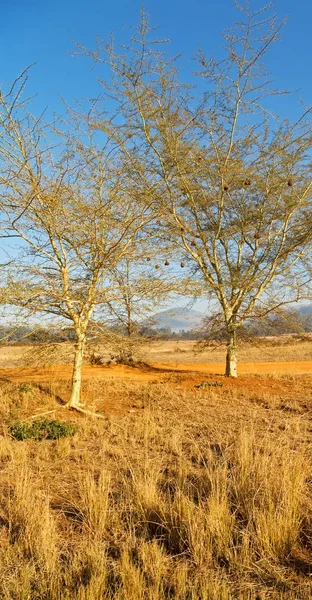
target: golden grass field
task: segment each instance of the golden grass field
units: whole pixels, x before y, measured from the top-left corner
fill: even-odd
[[[84,365],[83,396],[88,408],[101,414],[102,419],[96,419],[64,409],[62,405],[68,399],[71,371],[68,365],[22,367],[26,347],[4,347],[0,349],[0,411],[2,427],[0,441],[0,598],[7,600],[170,600],[262,600],[266,599],[307,600],[312,598],[312,477],[311,458],[312,436],[312,342],[308,336],[305,340],[277,339],[256,345],[246,344],[240,348],[240,377],[236,380],[222,377],[224,348],[212,348],[194,356],[194,342],[153,343],[146,348],[145,365],[133,368],[119,365],[99,367]],[[33,422],[40,415],[77,423],[78,431],[73,437],[56,440],[16,441],[10,435],[9,424],[19,421]],[[193,387],[204,381],[209,385],[203,389]]]
[[[301,336],[286,336],[258,339],[248,343],[240,341],[239,350],[239,362],[267,362],[294,361],[312,361],[312,333]],[[147,342],[142,353],[145,360],[150,363],[156,362],[191,364],[196,363],[207,364],[224,363],[225,357],[225,349],[224,345],[213,344],[201,352],[196,341],[159,341],[157,342]],[[24,357],[33,352],[34,346],[26,345],[9,345],[0,347],[0,368],[20,366],[24,361]],[[103,355],[109,358],[110,353],[103,350]]]

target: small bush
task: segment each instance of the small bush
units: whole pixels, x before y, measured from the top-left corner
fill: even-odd
[[[34,390],[34,388],[32,384],[26,383],[21,383],[18,387],[19,392],[25,394],[33,394]]]
[[[32,438],[38,441],[45,439],[55,440],[64,437],[73,436],[77,430],[77,426],[70,422],[63,422],[55,420],[42,419],[30,424],[23,422],[16,423],[10,427],[10,431],[13,438],[20,441]]]
[[[211,381],[205,381],[195,385],[194,387],[198,389],[203,389],[209,387],[223,387],[223,383],[221,382],[215,381],[209,382]]]

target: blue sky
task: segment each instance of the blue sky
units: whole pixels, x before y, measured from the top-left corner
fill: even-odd
[[[96,71],[92,71],[88,60],[70,56],[73,40],[89,47],[93,46],[95,33],[106,39],[111,30],[115,30],[117,39],[123,40],[127,32],[125,27],[137,23],[141,0],[47,0],[2,0],[1,6],[0,65],[0,82],[10,81],[27,65],[37,62],[32,72],[29,90],[32,94],[37,94],[36,107],[40,110],[46,106],[58,110],[60,106],[59,93],[70,103],[74,97],[91,97],[96,91]],[[182,52],[183,73],[185,77],[192,64],[190,59],[200,43],[205,52],[219,54],[222,42],[220,31],[231,25],[238,15],[232,0],[147,0],[144,4],[154,26],[159,26],[159,36],[172,39],[171,48],[173,54]],[[277,85],[286,88],[299,89],[303,99],[309,104],[312,90],[310,67],[312,57],[311,40],[312,2],[308,0],[276,0],[274,10],[281,16],[289,15],[289,20],[283,31],[281,42],[274,46],[268,58],[268,65],[274,74]],[[286,112],[293,112],[294,101],[286,100]],[[251,0],[252,6],[258,7],[263,5],[265,1]]]
[[[36,94],[35,109],[39,114],[46,106],[52,111],[61,109],[60,94],[71,104],[75,98],[88,98],[97,94],[96,78],[100,71],[92,70],[89,60],[70,56],[74,41],[93,48],[95,34],[107,39],[111,30],[116,32],[116,38],[122,42],[127,34],[127,26],[135,24],[139,20],[140,0],[50,0],[2,0],[1,6],[0,41],[0,83],[12,81],[25,67],[35,62],[28,88],[30,94]],[[170,53],[182,53],[181,65],[184,79],[192,65],[191,58],[199,45],[209,54],[219,55],[222,47],[221,30],[229,27],[238,16],[232,0],[146,0],[144,5],[150,16],[152,26],[160,26],[157,36],[171,39]],[[289,14],[289,20],[282,33],[282,40],[273,47],[268,56],[267,65],[274,75],[276,85],[281,88],[296,89],[307,105],[312,104],[312,81],[310,69],[312,62],[311,28],[312,18],[312,0],[276,0],[274,10],[282,17]],[[298,114],[298,105],[292,97],[280,97],[281,112],[290,119]],[[259,7],[266,3],[258,0],[251,0],[252,6]],[[196,309],[202,310],[207,303],[196,303]]]

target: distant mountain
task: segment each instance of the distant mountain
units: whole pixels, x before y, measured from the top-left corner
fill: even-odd
[[[308,316],[312,315],[312,305],[311,303],[307,305],[304,305],[298,309],[298,313],[303,316]]]
[[[301,323],[303,327],[306,332],[311,332],[312,330],[312,303],[309,303],[311,304],[301,306],[297,311],[297,315],[298,313],[300,320],[301,318]]]
[[[200,329],[204,322],[206,315],[195,310],[182,307],[176,307],[156,313],[144,321],[145,326],[155,329],[170,328],[172,332],[177,333],[183,330],[187,332],[193,330]],[[312,303],[299,307],[296,311],[301,323],[306,331],[312,331]],[[262,330],[263,324],[259,323],[260,329],[257,335],[273,335],[273,333],[267,333],[266,330]],[[254,321],[257,325],[257,320]]]
[[[177,307],[156,313],[144,321],[144,325],[148,326],[155,329],[170,328],[173,332],[186,331],[191,331],[189,330],[200,328],[203,323],[205,316],[204,314],[195,310],[181,307]]]

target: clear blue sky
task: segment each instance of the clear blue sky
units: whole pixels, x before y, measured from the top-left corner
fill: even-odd
[[[45,106],[58,110],[59,106],[58,94],[62,94],[69,102],[75,97],[91,97],[95,92],[96,71],[92,71],[90,63],[84,59],[70,56],[73,40],[92,48],[95,33],[106,39],[111,30],[115,31],[119,40],[125,35],[124,27],[136,23],[139,17],[140,0],[12,0],[2,0],[1,7],[0,64],[0,82],[10,81],[27,65],[38,62],[32,73],[29,92],[37,94],[36,105],[39,109]],[[160,27],[159,36],[172,38],[172,53],[182,52],[185,71],[191,65],[190,58],[199,45],[209,53],[218,53],[222,43],[220,31],[230,25],[237,16],[232,0],[147,0],[144,5],[150,15],[151,23]],[[310,67],[312,57],[311,40],[312,0],[276,0],[274,9],[281,17],[289,13],[289,21],[283,31],[281,42],[274,47],[269,56],[269,65],[279,86],[300,90],[300,94],[307,104],[311,102],[312,83]],[[251,4],[256,7],[263,5],[265,1],[251,0]],[[292,111],[293,105],[287,101],[286,111]]]

